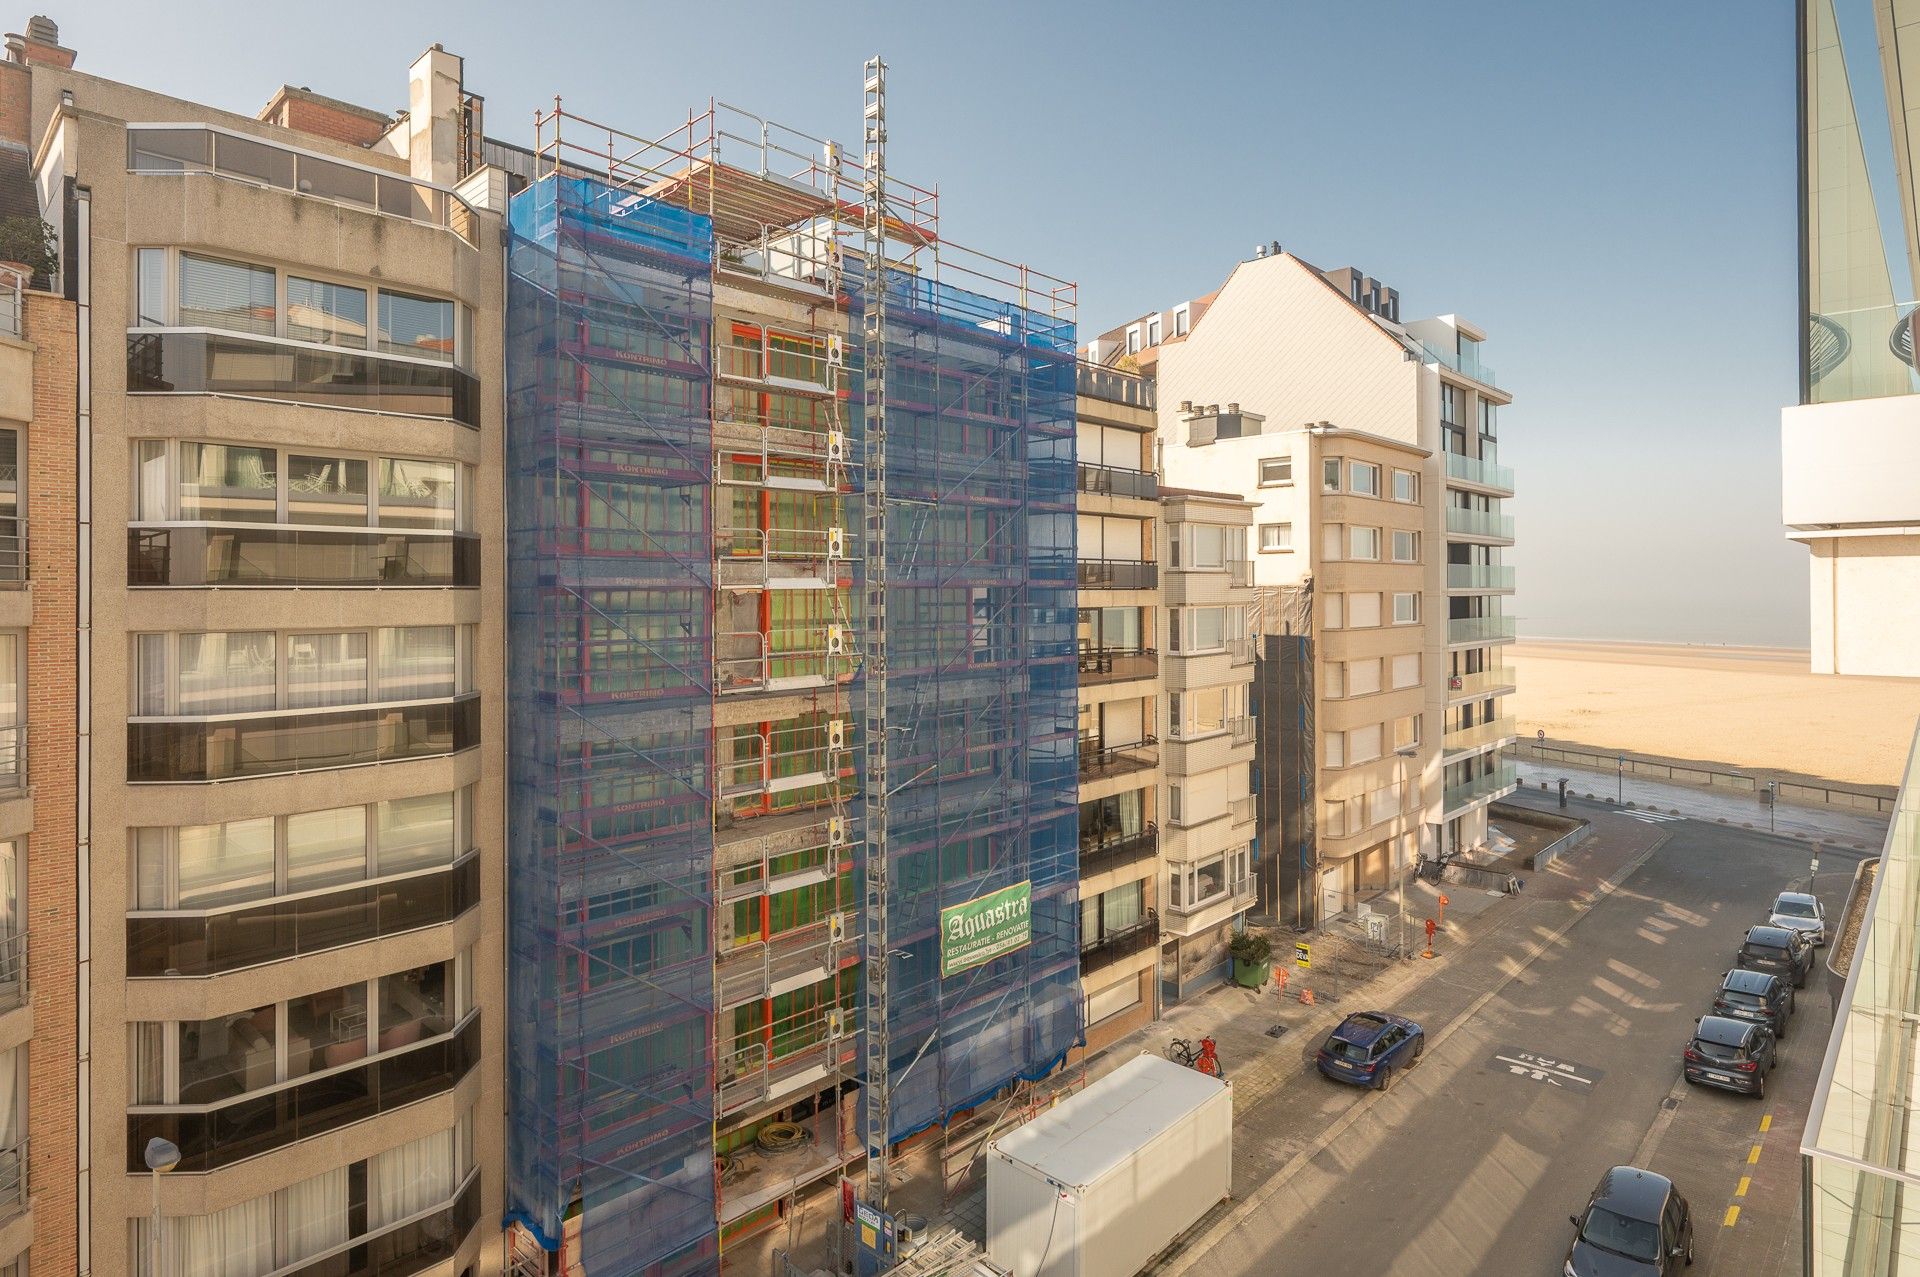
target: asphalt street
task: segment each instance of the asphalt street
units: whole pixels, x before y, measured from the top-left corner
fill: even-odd
[[[1297,1106],[1321,1118],[1364,1106],[1255,1209],[1199,1262],[1211,1274],[1298,1272],[1460,1274],[1557,1273],[1572,1230],[1568,1220],[1608,1166],[1637,1163],[1673,1176],[1695,1211],[1698,1263],[1692,1273],[1758,1275],[1799,1271],[1798,1138],[1830,1025],[1829,975],[1819,967],[1804,990],[1765,1101],[1687,1087],[1680,1080],[1680,1052],[1750,923],[1762,920],[1775,891],[1807,882],[1809,848],[1801,842],[1694,820],[1644,824],[1623,813],[1580,805],[1601,832],[1663,838],[1642,864],[1562,931],[1533,936],[1527,955],[1497,945],[1435,975],[1412,999],[1446,1015],[1471,995],[1466,1011],[1389,1094],[1349,1091],[1311,1075],[1298,1080]],[[1840,911],[1857,857],[1827,851],[1815,887],[1831,915]],[[1240,1140],[1260,1140],[1258,1129],[1242,1129]],[[1420,1018],[1420,1004],[1397,1009]]]

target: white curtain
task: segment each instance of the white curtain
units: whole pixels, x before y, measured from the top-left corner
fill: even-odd
[[[147,1277],[258,1277],[275,1269],[273,1199],[269,1196],[240,1203],[213,1215],[164,1217],[161,1233],[161,1274],[147,1273]],[[140,1272],[146,1273],[149,1260],[146,1231],[151,1222],[142,1216],[137,1222]]]
[[[368,1186],[368,1229],[378,1230],[449,1200],[459,1179],[456,1151],[456,1129],[447,1129],[384,1152],[371,1159]]]
[[[455,631],[453,626],[387,628],[380,631],[377,699],[382,701],[423,699],[451,696],[455,691],[456,660]]]
[[[298,1183],[280,1191],[281,1215],[285,1225],[285,1252],[278,1261],[283,1266],[298,1262],[342,1244],[349,1240],[348,1169],[343,1167]]]

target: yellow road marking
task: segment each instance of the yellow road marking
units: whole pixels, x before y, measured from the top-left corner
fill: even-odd
[[[1735,1195],[1737,1197],[1743,1197],[1747,1194],[1751,1182],[1751,1178],[1747,1176],[1743,1176],[1740,1180]]]
[[[1737,1205],[1730,1205],[1723,1220],[1723,1227],[1733,1227],[1740,1213],[1740,1207]]]
[[[1761,1145],[1756,1143],[1752,1147],[1746,1161],[1750,1164],[1754,1164],[1758,1162],[1761,1151]]]
[[[1766,1133],[1770,1128],[1772,1120],[1772,1116],[1769,1112],[1760,1119],[1759,1129],[1762,1134]]]

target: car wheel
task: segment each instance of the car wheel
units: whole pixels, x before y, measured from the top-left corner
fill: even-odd
[[[1756,1080],[1756,1088],[1754,1093],[1755,1099],[1764,1099],[1766,1092],[1766,1077],[1765,1073],[1761,1073]]]
[[[1424,1054],[1424,1045],[1425,1047],[1424,1034],[1420,1038],[1416,1039],[1412,1057],[1412,1062],[1417,1064]]]
[[[1684,1258],[1685,1265],[1690,1266],[1694,1264],[1694,1244],[1691,1230],[1689,1230]]]
[[[1794,986],[1796,989],[1805,987],[1810,973],[1810,969],[1801,971],[1797,976],[1794,982]]]
[[[1393,1084],[1394,1072],[1390,1065],[1383,1065],[1376,1080],[1376,1090],[1383,1093],[1389,1090]]]

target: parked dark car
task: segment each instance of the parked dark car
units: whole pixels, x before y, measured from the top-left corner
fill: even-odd
[[[1577,1230],[1562,1267],[1566,1277],[1662,1277],[1693,1263],[1693,1229],[1689,1205],[1668,1178],[1649,1171],[1623,1166],[1608,1170],[1594,1190],[1583,1213],[1569,1218]]]
[[[1777,1063],[1776,1038],[1767,1026],[1721,1016],[1708,1016],[1700,1018],[1694,1035],[1683,1053],[1683,1075],[1689,1083],[1712,1086],[1764,1098],[1768,1076]]]
[[[1813,942],[1801,932],[1766,924],[1750,927],[1736,957],[1736,967],[1777,974],[1797,988],[1805,986],[1814,958]]]
[[[1777,897],[1772,907],[1769,920],[1772,925],[1805,933],[1817,947],[1825,945],[1828,939],[1823,908],[1818,898],[1809,893],[1795,892],[1782,892]]]
[[[1777,974],[1737,968],[1726,973],[1713,1001],[1711,1015],[1762,1023],[1771,1030],[1779,1042],[1787,1036],[1788,1022],[1795,1008],[1795,996],[1792,986]]]
[[[1391,1086],[1396,1073],[1412,1065],[1424,1051],[1424,1030],[1410,1019],[1384,1012],[1359,1012],[1348,1016],[1329,1036],[1318,1053],[1317,1066],[1323,1074],[1338,1081],[1385,1090]]]

